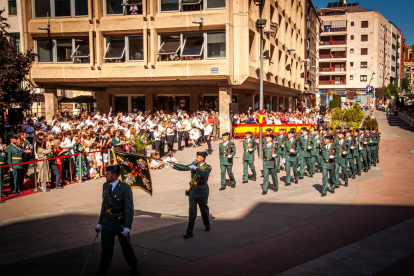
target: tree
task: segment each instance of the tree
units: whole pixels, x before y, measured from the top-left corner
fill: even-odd
[[[332,110],[337,107],[338,107],[340,110],[342,105],[341,96],[339,95],[333,95],[333,99],[330,101],[329,106],[330,110]]]
[[[32,93],[32,88],[28,81],[27,77],[30,71],[31,66],[35,59],[36,54],[33,53],[31,48],[24,53],[17,52],[15,48],[12,46],[7,38],[8,34],[7,29],[11,27],[6,22],[7,18],[1,17],[4,10],[0,10],[0,89],[1,93],[0,110],[9,108],[14,105],[16,105],[24,109],[30,109],[33,102],[37,99],[36,95]]]
[[[402,89],[407,91],[409,87],[409,83],[410,85],[408,78],[404,77],[402,80],[401,89],[402,87]]]
[[[352,100],[357,98],[358,96],[358,91],[357,93],[356,89],[349,89],[346,91],[346,95],[347,99]]]

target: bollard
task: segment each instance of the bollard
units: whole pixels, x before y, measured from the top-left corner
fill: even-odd
[[[44,192],[47,192],[47,173],[48,175],[47,168],[47,162],[46,157],[44,157],[43,162],[43,178]]]
[[[111,152],[109,148],[108,151],[108,165],[111,165]]]
[[[81,153],[78,155],[79,159],[78,163],[79,169],[79,181],[77,182],[82,183],[82,158],[81,160],[82,156]]]

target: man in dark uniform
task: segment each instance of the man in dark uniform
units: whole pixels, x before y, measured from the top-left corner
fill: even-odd
[[[251,137],[252,133],[252,132],[248,131],[247,133],[246,131],[246,138],[243,142],[243,150],[244,148],[243,158],[242,163],[243,161],[243,182],[241,183],[248,183],[248,168],[249,166],[253,174],[253,180],[256,181],[256,172],[254,164],[254,153],[256,150],[256,144],[255,139]]]
[[[291,185],[290,184],[291,180],[290,169],[292,166],[294,177],[295,182],[297,185],[298,181],[298,173],[297,169],[298,159],[297,155],[298,151],[297,146],[297,142],[295,138],[294,139],[295,130],[291,129],[288,134],[288,139],[286,139],[286,144],[285,142],[286,147],[285,154],[286,178],[286,182],[285,186]]]
[[[315,174],[316,170],[316,161],[320,167],[322,166],[321,149],[321,145],[323,144],[323,140],[322,139],[319,135],[319,129],[315,129],[314,132],[314,134],[312,138],[311,160],[310,162],[311,164],[311,175]]]
[[[107,275],[112,260],[115,236],[117,236],[121,246],[124,257],[130,268],[130,275],[138,275],[138,263],[132,246],[130,242],[130,237],[129,233],[131,228],[134,214],[133,196],[131,188],[129,185],[119,180],[119,176],[121,172],[119,165],[112,165],[110,166],[106,166],[106,177],[107,181],[103,186],[103,198],[99,220],[96,230],[97,232],[101,231],[101,244],[102,246],[101,259],[97,275]]]
[[[269,175],[273,176],[272,177],[273,183],[273,189],[275,192],[278,191],[278,181],[276,171],[276,165],[277,149],[274,143],[272,143],[273,138],[272,135],[267,135],[266,138],[266,144],[263,145],[263,176],[264,174],[263,190],[262,195],[266,195],[267,193],[269,181]]]
[[[349,130],[347,130],[346,133],[347,153],[346,160],[347,158],[347,163],[349,168],[349,172],[348,176],[352,178],[353,179],[355,179],[355,166],[353,153],[355,149],[354,139],[352,136],[352,132]]]
[[[348,180],[347,159],[347,143],[344,138],[345,134],[344,132],[339,131],[337,136],[338,140],[335,146],[336,146],[335,154],[336,154],[335,172],[336,180],[336,188],[340,188],[339,179],[339,172],[341,168],[341,170],[344,178],[345,186],[348,186]]]
[[[362,169],[366,172],[368,172],[368,167],[367,150],[368,140],[365,129],[364,128],[360,128],[359,131],[359,139],[360,151],[360,155],[362,159]]]
[[[281,162],[285,157],[285,142],[286,136],[284,133],[285,129],[284,128],[280,128],[279,131],[279,135],[276,137],[277,141],[277,145],[278,149],[277,152],[278,154],[276,158],[277,158],[277,173],[279,173],[281,169]]]
[[[186,193],[189,197],[189,221],[186,234],[182,236],[186,239],[193,237],[193,231],[197,215],[197,205],[199,206],[205,228],[205,231],[210,231],[209,211],[208,202],[209,193],[208,180],[210,173],[212,169],[205,161],[207,154],[206,152],[197,152],[195,161],[189,165],[184,167],[176,164],[173,167],[174,169],[182,171],[186,171],[191,170],[191,174],[190,189]]]
[[[335,173],[335,152],[334,154],[335,148],[332,142],[333,138],[334,139],[332,135],[326,134],[324,137],[324,145],[320,146],[322,147],[321,157],[322,155],[322,191],[321,195],[322,197],[326,196],[327,192],[328,180],[330,181],[330,189],[331,193],[334,193],[336,180]],[[327,178],[329,173],[329,179]]]
[[[373,138],[371,132],[370,133],[371,129],[372,128],[368,127],[365,129],[367,130],[366,134],[367,140],[366,138],[367,144],[366,148],[367,152],[367,165],[366,170],[370,170],[371,169],[372,161],[372,146]]]
[[[308,129],[304,128],[302,128],[302,132],[303,134],[300,138],[298,142],[299,142],[299,152],[300,172],[299,179],[303,179],[304,177],[305,169],[305,165],[307,166],[307,170],[310,177],[312,178],[313,176],[311,166],[311,157],[310,152],[312,148],[312,140]]]
[[[229,139],[229,133],[227,132],[222,135],[223,140],[224,141],[219,144],[219,152],[221,175],[221,187],[219,190],[221,191],[226,189],[226,170],[230,178],[232,188],[235,188],[236,183],[234,175],[232,171],[233,161],[233,157],[236,153],[236,148],[234,144],[235,143],[230,142]]]
[[[21,140],[16,136],[18,135],[13,135],[10,139],[10,145],[4,150],[7,154],[8,165],[20,163],[22,162],[22,157]],[[19,165],[15,166],[12,166],[7,169],[11,172],[11,176],[10,183],[12,192],[10,193],[15,194],[22,193],[20,189],[23,179],[23,165]]]

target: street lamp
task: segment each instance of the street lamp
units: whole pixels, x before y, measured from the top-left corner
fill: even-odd
[[[47,30],[45,31],[50,32],[50,23],[48,15],[48,12],[47,15],[47,24],[46,26],[42,25],[39,27],[37,28],[40,30]]]
[[[376,102],[375,93],[375,88],[374,86],[373,93],[373,104],[374,102],[373,116],[375,119],[375,106],[376,108],[375,100]],[[369,85],[366,87],[369,87],[371,83],[372,79],[373,80],[375,73],[376,72],[373,72],[371,78],[369,82]]]
[[[267,19],[259,18],[256,22],[256,27],[259,29],[260,33],[260,98],[259,103],[260,101],[259,111],[260,115],[259,124],[260,122],[259,131],[259,158],[262,159],[263,155],[263,140],[262,142],[263,129],[262,125],[263,119],[263,100],[264,102],[263,95],[263,62],[264,58],[263,39],[263,29],[267,23]],[[254,1],[257,6],[259,2],[263,5],[263,1],[257,1]],[[260,15],[261,14],[261,10],[259,6]]]

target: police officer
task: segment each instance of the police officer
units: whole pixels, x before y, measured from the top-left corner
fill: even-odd
[[[311,168],[310,152],[312,148],[312,140],[310,136],[309,131],[307,128],[302,128],[302,135],[299,140],[299,160],[301,164],[300,167],[300,174],[299,179],[303,179],[304,177],[305,169],[305,165],[306,163],[308,173],[311,178],[313,177],[312,171]]]
[[[361,175],[361,150],[363,149],[361,144],[360,143],[360,138],[358,128],[356,132],[354,129],[354,148],[352,152],[353,152],[353,159],[352,163],[355,164],[356,164],[356,170],[355,174],[359,176]]]
[[[267,193],[269,181],[269,175],[273,176],[272,177],[273,183],[273,189],[275,192],[278,191],[278,182],[276,170],[276,165],[277,149],[274,144],[275,143],[272,143],[273,138],[271,135],[267,135],[266,138],[266,144],[263,145],[263,176],[264,174],[263,190],[262,195],[266,195]]]
[[[331,193],[335,192],[335,186],[336,181],[335,172],[335,148],[332,142],[334,138],[329,134],[324,135],[324,144],[322,147],[321,155],[322,159],[322,197],[326,196],[327,192],[328,180],[328,175],[329,173],[330,189]]]
[[[189,197],[189,221],[185,235],[182,236],[186,239],[193,237],[193,231],[197,215],[197,205],[199,206],[205,228],[205,231],[210,231],[209,211],[208,202],[209,193],[208,180],[210,173],[212,169],[205,161],[207,154],[206,152],[197,152],[195,161],[187,166],[183,166],[175,164],[173,167],[174,169],[182,171],[186,171],[191,170],[191,174],[190,189],[186,193]]]
[[[285,142],[286,136],[284,132],[285,130],[284,128],[280,128],[279,131],[279,135],[276,137],[277,141],[277,148],[278,146],[277,153],[277,158],[276,156],[277,164],[277,173],[279,173],[281,169],[281,161],[283,161],[285,157]]]
[[[365,129],[367,130],[366,135],[367,139],[366,140],[367,144],[366,148],[367,152],[367,166],[369,167],[365,168],[369,170],[371,169],[372,159],[372,149],[373,137],[370,131],[372,130],[370,129],[372,128],[368,127]]]
[[[291,167],[293,170],[294,178],[296,185],[298,182],[298,173],[297,169],[298,159],[297,155],[298,151],[297,146],[297,142],[294,137],[295,131],[294,129],[291,129],[288,134],[288,138],[285,143],[286,147],[285,154],[286,178],[286,182],[285,186],[289,186],[291,181],[290,170]]]
[[[9,165],[13,164],[22,163],[22,156],[21,141],[16,135],[12,135],[10,139],[10,145],[6,147],[5,151],[7,154],[7,160]],[[20,189],[22,185],[23,181],[23,165],[15,165],[17,166],[12,166],[7,169],[11,172],[11,176],[10,183],[12,192],[10,193],[14,194],[23,193]]]
[[[378,150],[379,135],[377,134],[376,133],[375,128],[372,128],[371,131],[372,140],[371,147],[371,153],[372,151],[371,158],[372,166],[376,167],[377,162]]]
[[[347,160],[347,143],[344,138],[345,134],[344,132],[340,131],[339,131],[337,136],[338,138],[337,140],[335,153],[336,155],[335,169],[336,183],[336,188],[340,188],[339,181],[339,172],[341,168],[341,170],[344,178],[345,186],[348,186],[348,181]]]
[[[248,183],[248,168],[249,166],[253,174],[253,180],[256,181],[256,172],[254,164],[254,153],[257,147],[256,143],[254,138],[250,137],[252,136],[252,132],[248,131],[247,133],[246,131],[246,138],[243,142],[243,147],[244,151],[243,156],[243,182],[241,183]]]
[[[233,172],[232,171],[233,162],[233,158],[236,153],[236,148],[234,144],[230,141],[229,140],[229,133],[227,132],[222,134],[223,141],[219,145],[220,162],[221,176],[221,187],[219,190],[221,191],[226,189],[226,170],[230,178],[232,188],[235,188],[236,183]]]
[[[132,225],[134,214],[133,196],[131,188],[129,185],[119,180],[119,176],[121,173],[121,169],[119,165],[106,166],[106,181],[103,186],[103,200],[98,224],[96,228],[97,232],[102,232],[101,237],[101,244],[102,248],[101,257],[97,275],[107,275],[112,260],[115,236],[117,236],[125,259],[130,267],[130,275],[138,275],[138,264],[133,247],[130,242],[130,237],[129,233]]]
[[[310,160],[311,166],[311,175],[314,175],[316,171],[316,161],[321,168],[322,164],[321,151],[321,146],[323,143],[323,141],[319,134],[320,130],[318,129],[314,129],[314,135],[312,138],[312,148],[310,153],[311,157],[311,162]]]
[[[353,179],[355,179],[355,166],[353,153],[355,149],[354,139],[352,136],[352,132],[349,130],[347,130],[346,133],[346,140],[345,138],[347,145],[347,153],[346,158],[347,164],[349,168],[349,174],[347,175]]]
[[[368,142],[368,138],[366,134],[366,130],[364,128],[360,128],[359,131],[359,137],[360,153],[362,160],[362,167],[365,172],[368,172],[368,165],[367,152]]]

